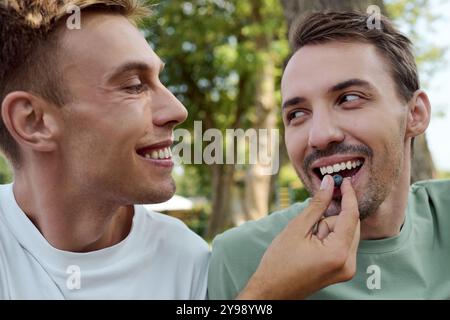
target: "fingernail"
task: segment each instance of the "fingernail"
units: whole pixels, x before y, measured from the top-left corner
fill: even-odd
[[[320,189],[322,190],[327,189],[331,186],[331,181],[332,179],[330,175],[326,175],[323,179],[321,183]]]

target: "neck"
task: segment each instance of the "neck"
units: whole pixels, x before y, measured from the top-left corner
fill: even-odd
[[[405,155],[402,172],[397,182],[393,185],[388,195],[379,207],[376,212],[365,219],[361,221],[361,240],[373,240],[393,237],[399,234],[405,219],[410,182],[410,156],[408,151]]]
[[[130,233],[134,211],[132,206],[121,206],[116,203],[109,202],[101,199],[98,192],[93,192],[82,187],[77,188],[71,179],[64,178],[60,173],[48,167],[48,170],[29,168],[25,168],[15,171],[13,190],[17,203],[49,243],[57,249],[74,252],[85,252],[99,250],[117,244]]]

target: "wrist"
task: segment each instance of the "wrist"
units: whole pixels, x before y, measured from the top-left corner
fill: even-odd
[[[265,288],[269,287],[266,282],[259,277],[256,272],[250,279],[242,291],[241,291],[236,299],[243,300],[260,300],[271,299],[271,298]],[[272,294],[272,299],[277,299]]]

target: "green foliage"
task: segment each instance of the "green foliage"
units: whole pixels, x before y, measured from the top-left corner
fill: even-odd
[[[291,189],[290,191],[290,195],[291,203],[298,202],[302,202],[308,198],[309,196],[309,192],[303,187],[299,188]]]
[[[197,168],[194,166],[183,166],[181,170],[175,170],[173,176],[176,183],[177,189],[177,194],[187,197],[192,197],[200,195],[205,196],[210,193],[210,181],[209,177],[206,173],[202,174],[197,174],[201,168]]]
[[[0,154],[0,184],[4,184],[12,182],[12,171],[6,159]]]
[[[187,107],[190,112],[189,119],[183,126],[190,129],[194,120],[205,120],[206,128],[213,127],[222,129],[231,127],[238,122],[249,118],[254,102],[253,85],[265,53],[256,50],[256,39],[262,35],[268,39],[276,39],[270,43],[275,50],[271,51],[271,56],[281,68],[284,59],[288,53],[288,47],[285,39],[286,31],[280,6],[276,0],[255,1],[261,6],[263,24],[259,23],[253,15],[251,1],[200,0],[192,1],[170,0],[156,5],[154,19],[146,24],[147,39],[154,45],[156,51],[167,64],[162,79]],[[238,108],[245,109],[238,113]]]
[[[255,111],[255,83],[260,75],[261,66],[267,58],[275,61],[277,68],[275,78],[277,100],[280,102],[279,86],[282,72],[282,66],[289,53],[286,23],[279,0],[190,0],[166,0],[154,5],[154,16],[142,26],[147,39],[167,65],[161,76],[162,82],[182,101],[189,111],[188,120],[181,126],[191,131],[195,120],[203,120],[203,131],[213,127],[223,131],[227,128],[252,128]],[[440,15],[431,11],[430,0],[385,0],[388,13],[414,42],[419,66],[421,70],[425,70],[425,82],[442,63],[441,59],[444,49],[428,41],[421,32],[424,28],[433,33],[433,24]],[[188,196],[202,195],[211,196],[211,171],[208,165],[183,165],[184,174],[175,177],[179,193]],[[279,185],[299,188],[298,179],[292,169],[283,168],[280,175]],[[263,51],[258,49],[261,41],[269,43],[269,50]]]
[[[278,92],[282,66],[289,49],[286,37],[287,32],[281,6],[277,0],[251,0],[247,1],[231,0],[171,0],[158,3],[153,7],[154,17],[143,25],[147,40],[152,44],[156,52],[167,64],[160,79],[183,103],[189,111],[188,120],[180,126],[192,131],[194,121],[203,121],[203,132],[212,127],[223,131],[228,128],[248,128],[253,126],[255,103],[255,83],[265,59],[272,59],[277,65],[277,76],[274,80]],[[182,184],[179,190],[191,193],[195,191],[202,195],[211,194],[211,169],[205,165],[184,165],[186,179],[179,178],[177,182]],[[264,51],[258,50],[258,44],[262,41],[267,41],[270,50]]]
[[[291,164],[288,164],[281,167],[279,174],[278,180],[280,188],[281,187],[290,187],[296,184],[298,184],[299,180],[298,176],[293,167]]]
[[[435,32],[435,22],[441,19],[441,13],[433,12],[431,8],[431,0],[385,0],[387,11],[390,16],[413,42],[415,51],[416,61],[423,76],[422,83],[426,88],[429,81],[435,72],[444,66],[447,62],[442,59],[447,49],[449,49],[439,44],[433,43],[428,36]],[[432,0],[438,6],[444,2],[444,0]]]

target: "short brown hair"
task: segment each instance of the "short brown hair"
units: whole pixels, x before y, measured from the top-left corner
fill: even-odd
[[[144,3],[138,0],[6,0],[0,0],[0,41],[1,45],[0,58],[0,104],[9,93],[16,91],[27,91],[35,94],[58,106],[62,106],[69,101],[69,95],[64,87],[64,80],[57,67],[58,55],[58,35],[61,28],[63,18],[69,15],[68,10],[69,6],[77,6],[81,11],[94,10],[121,14],[135,24],[142,18],[149,15],[150,11]],[[17,144],[8,131],[0,116],[0,148],[14,165],[20,161],[20,154]]]
[[[381,16],[379,29],[375,28],[369,28],[368,23],[371,15],[355,11],[350,12],[324,12],[311,14],[302,21],[293,31],[290,41],[294,53],[302,47],[311,44],[318,44],[333,41],[355,41],[373,44],[382,55],[390,64],[393,79],[396,84],[398,95],[406,101],[411,99],[415,91],[419,89],[419,79],[411,42],[406,36],[399,32],[389,20],[385,17]]]

